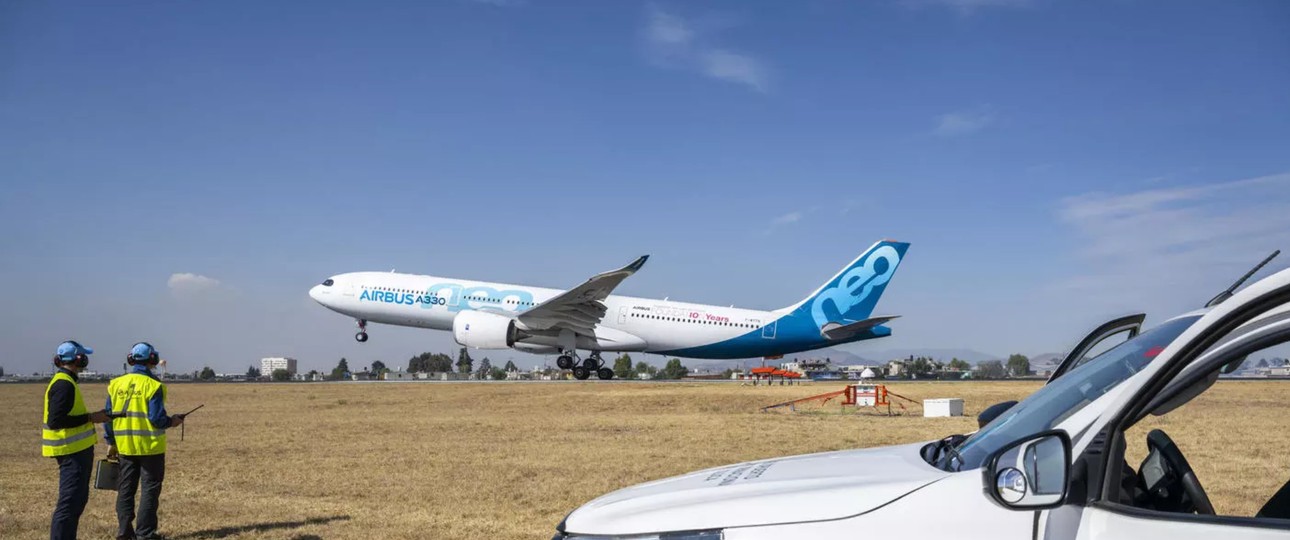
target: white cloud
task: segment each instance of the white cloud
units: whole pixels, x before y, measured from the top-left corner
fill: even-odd
[[[712,77],[739,83],[745,84],[759,91],[766,91],[767,76],[766,69],[759,61],[746,55],[723,50],[713,50],[705,52],[702,59],[705,73]]]
[[[219,288],[222,284],[219,280],[198,274],[190,273],[174,273],[167,279],[167,285],[170,290],[177,292],[192,292],[213,290]]]
[[[1082,244],[1073,262],[1078,274],[1060,285],[1079,300],[1136,310],[1159,308],[1164,316],[1201,305],[1273,250],[1290,246],[1290,173],[1206,185],[1160,188],[1124,194],[1090,193],[1061,200],[1057,217],[1074,229]],[[1286,268],[1286,260],[1276,261],[1270,268]]]
[[[803,216],[802,212],[798,211],[794,211],[777,217],[772,220],[772,225],[784,225],[799,222]]]
[[[694,33],[683,19],[663,11],[655,6],[649,7],[646,35],[647,39],[653,44],[660,46],[677,46],[681,47],[688,46],[693,41]]]
[[[688,21],[677,15],[665,11],[656,4],[647,7],[646,24],[643,32],[647,59],[661,67],[693,71],[715,79],[742,84],[760,92],[768,91],[769,70],[763,62],[750,55],[710,44],[707,33],[701,33]]]
[[[970,134],[981,131],[994,122],[995,115],[991,107],[979,107],[975,109],[948,113],[938,117],[934,133],[941,136],[954,136]]]
[[[956,10],[963,14],[969,14],[979,9],[992,8],[1019,8],[1032,6],[1035,2],[1031,0],[903,0],[903,4],[909,7],[919,8],[926,7],[944,7]]]

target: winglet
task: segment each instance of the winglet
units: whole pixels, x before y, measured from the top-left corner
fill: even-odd
[[[649,255],[643,255],[630,264],[623,269],[634,273],[641,268],[649,258]]]

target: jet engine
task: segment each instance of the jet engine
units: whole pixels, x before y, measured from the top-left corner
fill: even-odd
[[[513,319],[506,316],[484,311],[472,310],[460,312],[453,320],[453,335],[456,342],[465,347],[484,349],[500,349],[511,348],[519,337],[519,332]]]

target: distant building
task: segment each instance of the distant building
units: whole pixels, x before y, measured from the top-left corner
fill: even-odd
[[[293,376],[297,373],[297,360],[293,358],[281,357],[271,357],[261,359],[261,376],[266,377],[270,377],[275,370],[284,369]]]
[[[451,380],[458,380],[465,377],[457,372],[416,372],[414,375],[415,379],[420,380],[444,381]]]
[[[382,380],[414,380],[415,376],[401,369],[394,370],[389,370],[381,373],[380,378]]]
[[[721,373],[715,373],[707,371],[701,372],[692,372],[688,373],[681,378],[684,380],[723,380],[727,378]]]
[[[780,368],[785,371],[795,372],[804,375],[809,375],[816,372],[835,372],[836,368],[832,364],[830,359],[809,358],[811,359],[798,360],[782,363]]]
[[[832,363],[830,358],[812,358],[792,361],[780,364],[781,371],[794,373],[812,380],[858,380],[863,378],[862,374],[871,367],[864,365],[845,365]]]
[[[890,361],[887,366],[887,376],[892,377],[897,377],[901,376],[904,370],[904,363],[899,361]]]

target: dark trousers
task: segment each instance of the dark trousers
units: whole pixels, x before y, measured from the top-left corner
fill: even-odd
[[[118,520],[117,539],[143,538],[156,533],[158,524],[157,512],[165,471],[165,454],[144,456],[120,456],[120,468],[116,509]],[[131,526],[135,519],[135,495],[140,485],[142,486],[138,508],[137,525]]]
[[[59,494],[51,522],[50,535],[51,540],[76,540],[79,520],[88,500],[90,487],[89,483],[93,466],[94,448],[91,447],[73,454],[56,457],[59,468]]]

